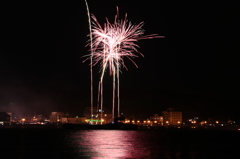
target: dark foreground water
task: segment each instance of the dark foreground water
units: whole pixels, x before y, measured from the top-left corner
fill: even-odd
[[[179,129],[175,130],[138,130],[134,131],[124,130],[69,130],[58,128],[16,128],[18,129],[10,128],[6,129],[0,129],[0,159],[86,159],[90,158],[99,159],[135,159],[211,159],[235,159],[240,158],[240,133],[236,131],[194,130],[183,130]]]

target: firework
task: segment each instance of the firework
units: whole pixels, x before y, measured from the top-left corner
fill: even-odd
[[[99,84],[99,102],[101,106],[102,111],[103,99],[103,77],[108,67],[109,73],[113,78],[113,88],[112,111],[112,116],[114,119],[115,97],[115,93],[117,89],[118,113],[118,117],[120,111],[119,78],[119,73],[122,68],[128,69],[124,63],[124,58],[129,59],[137,68],[137,64],[134,62],[133,58],[135,58],[139,55],[143,56],[143,54],[138,51],[139,46],[135,43],[142,39],[164,38],[164,36],[159,36],[156,34],[144,35],[144,31],[141,27],[145,24],[142,22],[138,24],[133,24],[127,20],[127,13],[124,19],[119,19],[118,8],[117,9],[117,15],[116,15],[113,23],[108,22],[110,21],[106,17],[106,23],[101,26],[96,17],[92,14],[92,27],[91,31],[92,37],[90,45],[91,45],[91,51],[90,55],[91,63],[90,61],[91,67],[100,64],[101,66],[101,72]],[[117,83],[117,88],[115,87]]]
[[[88,19],[89,27],[90,35],[89,33],[90,41],[90,48],[91,52],[90,63],[92,63],[92,56],[93,58],[92,49],[92,34],[91,29],[92,31],[91,24],[91,20],[90,13],[88,5],[87,0],[85,0],[85,3],[87,11]],[[91,107],[91,119],[92,121],[93,113],[93,77],[92,66],[90,66],[90,82],[91,80],[90,84],[91,96],[90,94],[91,98],[90,96],[91,100],[90,98],[91,103],[90,101],[91,105],[90,103]]]

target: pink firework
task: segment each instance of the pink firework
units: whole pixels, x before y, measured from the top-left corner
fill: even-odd
[[[92,53],[93,57],[93,61],[92,65],[97,65],[95,64],[101,63],[102,67],[104,73],[107,66],[109,67],[110,75],[117,72],[116,68],[122,66],[127,69],[127,68],[124,64],[123,56],[132,61],[135,65],[137,67],[136,63],[131,59],[134,57],[138,57],[136,53],[142,54],[136,49],[140,47],[135,43],[139,40],[142,39],[163,38],[163,36],[158,36],[155,34],[144,36],[143,37],[144,31],[142,28],[144,22],[142,22],[137,25],[133,25],[131,22],[127,21],[127,14],[124,20],[118,20],[118,14],[115,17],[114,23],[112,24],[107,20],[103,27],[100,25],[95,16],[92,16],[93,22],[93,27],[92,31],[93,39],[93,51]]]
[[[138,57],[138,54],[144,56],[136,49],[140,47],[135,43],[139,40],[143,39],[164,38],[164,36],[159,36],[156,34],[144,35],[144,31],[142,27],[144,23],[142,22],[136,25],[127,20],[127,13],[124,19],[119,19],[118,12],[118,7],[117,10],[117,14],[115,17],[114,23],[110,23],[106,17],[106,24],[105,22],[102,28],[96,17],[92,15],[93,22],[92,23],[92,28],[91,32],[92,36],[91,45],[91,50],[92,50],[90,55],[92,59],[91,63],[92,67],[98,64],[101,64],[101,75],[99,85],[99,93],[101,97],[101,111],[102,109],[102,96],[103,84],[102,86],[104,74],[107,68],[109,68],[109,72],[113,77],[113,100],[112,115],[114,119],[114,110],[115,100],[114,102],[115,94],[115,82],[117,78],[117,88],[118,110],[118,117],[119,115],[119,109],[120,105],[119,94],[119,72],[122,67],[126,69],[128,68],[125,66],[123,58],[126,58],[133,62],[133,64],[137,67],[136,63],[133,60],[133,58]]]

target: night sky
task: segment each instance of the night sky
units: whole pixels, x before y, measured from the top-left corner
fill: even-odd
[[[144,21],[145,35],[154,34],[165,36],[164,39],[141,40],[136,43],[140,46],[139,50],[144,56],[133,59],[139,65],[137,69],[132,63],[126,59],[128,70],[122,69],[120,76],[120,86],[121,112],[127,115],[145,114],[150,115],[157,114],[169,107],[182,111],[185,116],[192,116],[210,117],[220,119],[228,119],[239,120],[240,103],[239,98],[240,79],[239,74],[239,18],[239,10],[236,4],[217,3],[213,4],[194,1],[190,3],[180,2],[157,1],[151,0],[147,1],[125,0],[88,0],[90,12],[95,15],[100,23],[104,24],[106,16],[113,23],[117,5],[119,7],[120,15],[122,19],[127,12],[128,20],[135,24]],[[89,30],[88,19],[84,0],[76,2],[27,2],[1,2],[0,7],[1,12],[0,57],[0,111],[11,111],[17,116],[22,116],[28,114],[44,114],[49,115],[51,111],[62,111],[81,115],[86,107],[90,106],[90,72],[89,61],[83,63],[84,55],[89,54],[87,45]],[[106,72],[105,81],[105,107],[111,109],[112,87],[111,79]],[[94,71],[94,102],[96,105],[96,95],[100,66],[95,66]]]

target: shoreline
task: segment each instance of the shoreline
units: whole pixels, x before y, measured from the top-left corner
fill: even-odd
[[[157,130],[161,131],[168,130],[177,130],[182,131],[187,130],[185,131],[192,130],[210,130],[229,131],[235,131],[240,132],[240,130],[239,126],[235,125],[231,126],[219,127],[198,127],[194,128],[188,127],[174,127],[154,126],[146,126],[130,124],[115,124],[97,125],[77,124],[49,124],[45,125],[37,124],[20,124],[16,125],[0,125],[0,129],[26,129],[30,128],[35,129],[57,129],[76,130]]]

